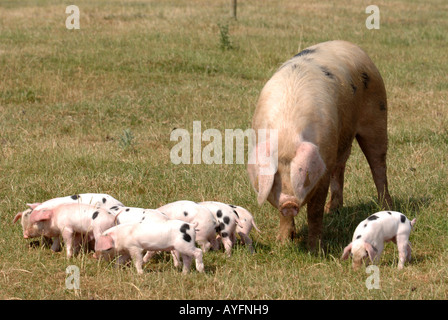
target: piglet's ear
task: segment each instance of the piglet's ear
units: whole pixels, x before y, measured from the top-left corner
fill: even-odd
[[[22,218],[23,212],[18,212],[20,213],[17,213],[13,220],[13,223],[16,223],[18,220]]]
[[[42,221],[49,220],[51,219],[53,215],[53,211],[51,210],[41,210],[37,211],[33,211],[30,216],[30,223],[32,224],[36,222]]]
[[[349,259],[348,258],[352,248],[352,243],[351,243],[347,246],[346,246],[343,252],[343,254],[341,258],[343,260]]]
[[[114,242],[111,236],[109,235],[102,235],[99,239],[95,244],[95,251],[106,251],[113,248],[114,246]]]
[[[28,203],[27,202],[27,206],[28,206],[33,210],[38,206],[42,204],[40,203],[30,203],[32,204]]]
[[[373,247],[370,243],[366,242],[364,244],[365,248],[368,253],[369,257],[372,262],[374,262],[375,259],[377,254],[377,249]]]

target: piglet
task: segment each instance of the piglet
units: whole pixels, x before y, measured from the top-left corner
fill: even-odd
[[[120,201],[107,194],[95,193],[85,193],[83,194],[77,194],[69,196],[59,197],[48,200],[41,203],[27,203],[29,209],[22,212],[17,213],[13,220],[13,224],[14,223],[21,219],[23,234],[28,227],[29,227],[30,223],[29,221],[31,212],[34,210],[51,209],[62,204],[67,204],[80,203],[87,204],[99,207],[103,207],[108,208],[112,206],[120,207],[124,206]],[[55,237],[53,240],[53,244],[51,248],[54,251],[60,251],[60,244],[59,237]]]
[[[109,260],[118,255],[120,255],[119,263],[132,258],[138,273],[142,275],[143,271],[142,267],[143,261],[143,251],[168,251],[175,250],[181,254],[183,262],[183,273],[188,273],[193,257],[196,261],[196,269],[200,272],[204,272],[204,267],[202,259],[203,254],[201,250],[195,247],[196,236],[195,231],[196,224],[191,224],[178,220],[167,220],[157,222],[145,223],[143,222],[122,224],[105,231],[99,238],[95,245],[95,251],[107,260]]]
[[[176,219],[191,223],[198,223],[196,236],[196,240],[204,252],[208,251],[212,247],[215,251],[220,247],[216,240],[216,228],[219,226],[217,221],[212,212],[207,208],[192,201],[184,200],[179,200],[165,205],[156,209],[167,215],[171,219]]]
[[[164,221],[170,218],[159,210],[133,207],[118,206],[114,206],[109,209],[115,217],[116,223],[117,224],[134,223],[139,222],[145,219],[153,221],[155,220],[160,220]]]
[[[242,207],[230,204],[229,205],[234,211],[235,215],[237,215],[239,223],[238,223],[236,228],[236,232],[239,236],[242,242],[248,246],[250,252],[254,254],[254,249],[252,244],[252,240],[249,235],[253,227],[254,229],[260,233],[261,232],[256,225],[253,217],[251,213],[246,209]]]
[[[88,240],[98,239],[102,232],[114,226],[115,217],[108,210],[85,204],[62,204],[50,209],[36,209],[31,212],[29,219],[29,225],[24,232],[25,239],[39,236],[52,237],[62,237],[66,245],[67,254],[67,258],[71,258],[73,254],[73,248],[77,246],[80,239],[75,235],[82,235],[86,236]]]
[[[384,248],[384,243],[391,241],[397,244],[399,255],[399,260],[398,269],[402,269],[406,260],[410,261],[411,257],[411,247],[409,241],[410,232],[416,221],[415,217],[411,222],[406,216],[399,212],[393,211],[381,211],[370,216],[359,224],[355,230],[352,241],[344,250],[342,257],[343,260],[347,259],[351,252],[353,259],[353,269],[358,269],[363,261],[367,262],[367,257],[375,264],[379,262],[381,254]]]
[[[236,240],[235,234],[238,221],[238,216],[235,214],[233,209],[228,205],[220,202],[212,201],[205,201],[198,204],[209,209],[214,215],[219,225],[217,229],[218,233],[220,236],[225,249],[226,256],[229,257],[231,256],[231,250]]]

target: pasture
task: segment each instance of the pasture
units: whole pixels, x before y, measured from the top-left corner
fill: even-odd
[[[448,78],[448,4],[445,0],[376,2],[380,12],[380,30],[366,29],[366,1],[313,1],[303,3],[292,0],[267,1],[239,0],[237,20],[230,18],[230,0],[124,1],[74,1],[80,12],[80,30],[66,29],[66,2],[55,0],[36,1],[0,1],[0,299],[401,299],[448,299]],[[389,135],[388,178],[395,209],[418,221],[410,237],[414,260],[401,271],[397,271],[398,255],[395,245],[387,245],[379,267],[380,288],[369,290],[366,286],[369,274],[351,269],[351,261],[341,261],[340,257],[358,223],[378,210],[376,192],[367,162],[355,141],[346,169],[343,210],[325,216],[322,248],[314,255],[306,249],[307,227],[303,208],[296,218],[298,237],[289,243],[281,244],[276,241],[279,220],[277,210],[267,203],[260,207],[248,179],[245,164],[172,164],[169,151],[177,143],[170,140],[170,133],[178,127],[193,132],[193,121],[200,121],[202,132],[211,128],[219,130],[249,128],[260,90],[280,65],[299,51],[315,43],[341,38],[356,43],[367,52],[382,74],[388,95],[388,131]],[[128,206],[152,208],[180,199],[198,201],[213,200],[241,205],[251,211],[262,233],[251,232],[256,254],[251,255],[243,245],[234,246],[232,258],[226,258],[223,251],[204,254],[205,274],[200,274],[193,269],[188,276],[173,268],[169,255],[160,254],[144,267],[144,275],[138,275],[134,268],[115,269],[114,264],[96,260],[87,251],[67,261],[64,252],[56,253],[23,238],[20,224],[12,224],[13,217],[29,203],[84,192],[108,193]],[[80,289],[76,290],[66,288],[66,268],[73,265],[80,269]]]

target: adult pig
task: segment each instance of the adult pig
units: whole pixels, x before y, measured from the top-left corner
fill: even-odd
[[[252,150],[248,166],[249,178],[258,195],[259,205],[267,200],[280,211],[280,230],[278,238],[283,240],[293,236],[295,232],[294,219],[300,208],[307,204],[308,240],[310,249],[314,249],[321,237],[324,208],[328,211],[343,206],[343,185],[345,165],[350,153],[352,141],[356,138],[369,164],[380,202],[390,206],[391,200],[388,190],[386,171],[387,133],[387,101],[385,88],[380,73],[365,52],[356,45],[343,41],[329,41],[312,46],[302,51],[282,65],[262,89],[253,118],[252,126],[257,138],[256,144]],[[329,187],[331,192],[331,196],[327,205],[325,203]]]

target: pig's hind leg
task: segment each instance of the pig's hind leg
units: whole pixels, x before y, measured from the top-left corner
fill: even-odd
[[[372,72],[369,76],[365,76],[364,88],[366,97],[362,103],[362,112],[359,118],[356,129],[356,139],[369,164],[378,195],[379,202],[384,208],[392,208],[392,201],[388,189],[386,159],[388,146],[387,127],[387,99],[385,90],[381,79]]]

